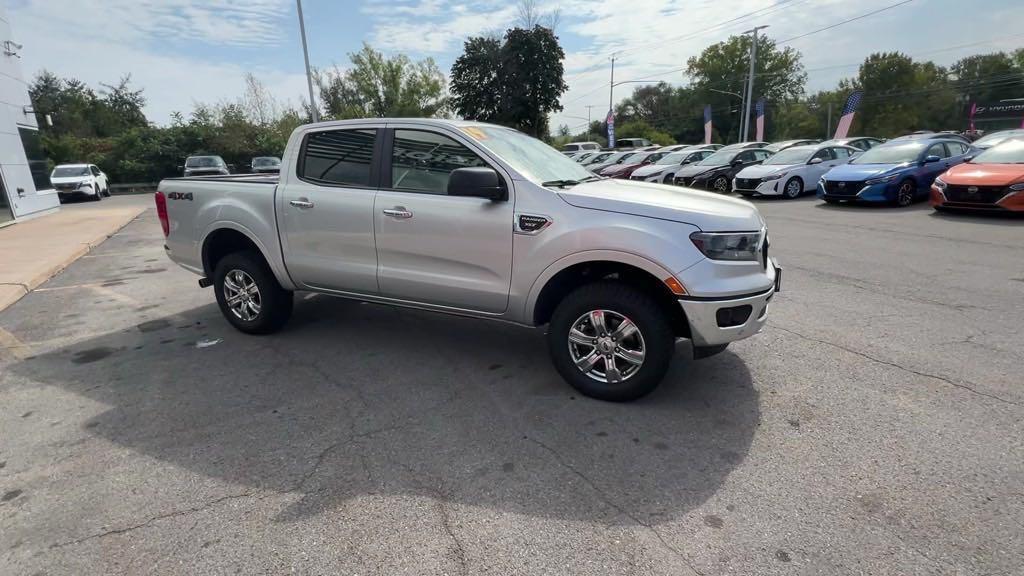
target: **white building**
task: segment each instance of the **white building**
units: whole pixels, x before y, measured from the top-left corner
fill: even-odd
[[[46,157],[40,142],[36,115],[31,106],[27,83],[22,74],[19,55],[22,49],[12,36],[12,28],[2,1],[0,1],[0,227],[8,222],[34,216],[58,209],[59,200],[49,181],[49,170]]]

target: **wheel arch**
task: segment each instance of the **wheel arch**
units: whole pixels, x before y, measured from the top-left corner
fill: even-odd
[[[285,270],[282,270],[279,263],[269,257],[270,253],[257,236],[245,227],[233,222],[219,222],[211,226],[207,233],[203,237],[200,253],[203,271],[207,278],[212,278],[217,262],[226,255],[237,251],[250,250],[255,252],[266,262],[280,285],[287,289],[294,289],[293,285]]]
[[[610,251],[589,251],[565,257],[548,267],[535,282],[526,305],[525,318],[534,325],[546,324],[560,301],[571,292],[580,286],[603,279],[612,279],[636,286],[653,296],[669,316],[674,331],[677,336],[690,337],[689,325],[681,306],[664,281],[674,276],[661,266],[645,258],[633,254]]]

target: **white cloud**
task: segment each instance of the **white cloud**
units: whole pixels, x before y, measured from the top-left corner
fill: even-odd
[[[459,2],[448,0],[417,0],[410,2],[389,2],[385,5],[375,1],[364,8],[363,12],[373,19],[374,25],[370,40],[371,45],[384,50],[435,55],[459,48],[466,38],[495,30],[503,30],[513,22],[517,13],[514,3],[509,1]]]
[[[176,54],[160,48],[162,37],[186,38],[207,44],[237,45],[255,42],[278,43],[282,1],[275,0],[236,1],[232,0],[166,0],[157,4],[156,0],[37,0],[10,11],[14,35],[24,44],[23,68],[30,76],[45,68],[63,77],[77,78],[96,88],[101,83],[116,83],[121,75],[131,74],[133,86],[143,88],[147,103],[145,111],[149,119],[159,124],[167,123],[173,111],[190,112],[196,102],[213,103],[237,98],[245,91],[245,73],[252,72],[277,99],[297,104],[305,93],[305,77],[299,68],[296,74],[265,68],[251,68],[234,62]]]

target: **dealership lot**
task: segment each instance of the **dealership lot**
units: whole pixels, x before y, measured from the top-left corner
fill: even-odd
[[[1024,409],[1020,362],[1024,308],[1024,220],[938,215],[921,203],[906,209],[829,206],[807,197],[795,201],[758,201],[786,276],[764,333],[712,358],[689,363],[684,345],[666,382],[650,396],[631,404],[608,404],[579,397],[551,368],[541,333],[510,326],[300,295],[292,322],[276,336],[252,337],[235,332],[222,319],[210,292],[166,259],[153,209],[0,315],[0,563],[11,574],[223,573],[378,574],[1020,574],[1024,569]],[[149,202],[145,196],[104,202]]]

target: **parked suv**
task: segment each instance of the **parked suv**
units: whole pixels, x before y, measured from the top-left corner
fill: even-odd
[[[230,171],[228,166],[220,156],[214,156],[191,156],[187,158],[183,168],[183,175],[186,177],[194,176],[217,175],[229,175]]]
[[[75,196],[83,196],[98,202],[103,196],[110,196],[108,177],[96,165],[88,164],[63,164],[55,167],[50,176],[50,181],[61,200]]]
[[[562,150],[563,153],[568,153],[584,151],[595,151],[600,150],[601,146],[596,142],[589,141],[587,142],[573,142],[563,145]]]
[[[599,178],[546,144],[514,130],[482,123],[431,119],[374,119],[316,123],[296,128],[287,144],[279,181],[241,177],[213,179],[167,179],[160,183],[155,199],[169,258],[201,276],[200,286],[214,286],[217,302],[227,322],[246,333],[270,333],[282,327],[292,312],[294,291],[303,290],[353,299],[535,326],[546,326],[549,352],[556,370],[582,393],[605,400],[631,400],[652,391],[666,374],[679,337],[691,340],[697,358],[720,352],[731,342],[756,334],[767,320],[767,306],[778,286],[780,272],[768,254],[768,235],[761,214],[747,201],[656,184]],[[396,358],[393,370],[417,370]]]
[[[652,142],[650,140],[643,138],[622,138],[616,140],[615,148],[619,150],[633,150],[652,146]]]

